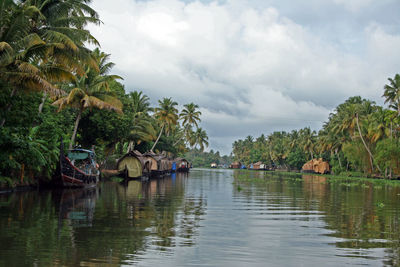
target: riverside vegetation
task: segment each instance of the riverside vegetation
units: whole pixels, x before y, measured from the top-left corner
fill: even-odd
[[[342,104],[338,105],[318,133],[307,127],[302,129],[289,132],[280,131],[274,132],[267,136],[263,134],[254,140],[253,136],[249,136],[243,140],[238,140],[233,143],[233,149],[234,159],[245,164],[260,161],[287,170],[299,170],[306,161],[315,158],[324,158],[332,167],[332,172],[337,175],[345,176],[395,178],[400,177],[400,75],[396,74],[394,78],[388,78],[389,82],[384,87],[383,96],[389,107],[387,108],[378,105],[374,102],[363,98],[359,96],[351,97]]]
[[[110,55],[100,50],[98,42],[87,29],[87,25],[101,23],[98,13],[90,7],[90,0],[47,0],[29,1],[1,1],[0,10],[0,188],[19,185],[28,185],[50,180],[58,162],[60,140],[62,136],[69,149],[77,144],[89,148],[94,145],[101,169],[105,167],[130,149],[136,149],[142,152],[150,150],[167,151],[175,155],[182,155],[190,148],[198,147],[202,150],[208,143],[207,133],[199,126],[201,113],[195,103],[184,104],[180,112],[177,108],[179,104],[170,98],[159,99],[157,107],[151,107],[150,100],[142,91],[127,92],[120,81],[124,78],[111,73],[114,63],[109,61]]]

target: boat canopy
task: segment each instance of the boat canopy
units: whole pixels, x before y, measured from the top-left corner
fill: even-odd
[[[94,154],[93,151],[82,149],[75,149],[70,151],[69,150],[67,157],[71,160],[83,160],[89,158],[87,157],[93,158]]]

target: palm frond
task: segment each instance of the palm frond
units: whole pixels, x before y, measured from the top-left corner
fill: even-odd
[[[3,66],[7,65],[11,63],[13,59],[13,55],[14,51],[10,44],[9,44],[6,42],[0,42],[0,66]]]
[[[77,51],[78,49],[77,45],[75,43],[69,36],[58,31],[49,30],[45,30],[47,31],[43,35],[45,39],[51,42],[60,43],[64,44],[66,47],[74,51]]]

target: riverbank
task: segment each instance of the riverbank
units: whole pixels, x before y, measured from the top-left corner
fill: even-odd
[[[400,186],[400,180],[396,179],[396,180],[392,179],[392,180],[380,178],[367,177],[345,176],[328,174],[310,173],[291,172],[283,171],[256,171],[245,169],[239,171],[246,174],[263,172],[270,175],[289,176],[295,178],[302,178],[306,176],[308,177],[313,176],[319,177],[323,177],[327,178],[326,183],[340,183],[344,185],[356,184],[369,182],[376,185],[381,185]],[[249,174],[238,178],[244,181],[250,181]],[[264,178],[258,177],[252,177],[251,179],[256,180],[264,180]],[[355,174],[357,173],[352,173]]]

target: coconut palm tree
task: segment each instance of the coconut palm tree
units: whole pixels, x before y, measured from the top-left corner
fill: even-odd
[[[174,146],[179,143],[182,139],[186,138],[186,140],[189,144],[191,141],[191,135],[193,135],[193,127],[194,127],[198,128],[198,124],[201,120],[200,118],[201,112],[197,110],[199,107],[198,105],[193,103],[188,103],[190,104],[185,104],[183,110],[180,112],[179,117],[182,122],[183,130],[180,136],[174,144]]]
[[[134,115],[149,114],[147,113],[153,110],[150,106],[150,100],[148,96],[142,93],[144,92],[141,91],[133,91],[135,92],[130,92],[128,96],[129,98],[129,102],[131,106],[130,108],[131,108],[134,114]]]
[[[389,103],[391,108],[393,108],[397,110],[398,116],[400,116],[400,75],[396,74],[394,78],[395,79],[389,78],[388,79],[390,83],[384,86],[384,94],[382,95],[385,99],[385,103]]]
[[[60,64],[52,64],[48,61],[49,55],[49,51],[52,46],[46,43],[38,34],[33,31],[33,25],[40,22],[43,18],[42,14],[35,6],[18,4],[13,1],[1,1],[0,16],[0,23],[1,27],[0,34],[0,84],[11,91],[10,94],[11,99],[17,92],[17,90],[40,91],[45,91],[58,96],[62,92],[56,88],[50,80],[62,81],[73,77],[70,73],[64,70]],[[5,120],[5,116],[0,123],[0,127],[4,126]],[[6,111],[11,110],[11,103],[6,107]]]
[[[198,127],[198,123],[202,120],[200,118],[201,112],[197,110],[199,107],[198,105],[193,103],[188,103],[190,104],[185,104],[183,109],[179,115],[179,116],[182,121],[182,127],[189,126],[189,125],[193,127],[194,126]]]
[[[198,145],[200,150],[203,151],[204,151],[205,145],[207,148],[209,144],[208,141],[208,137],[206,131],[201,128],[197,128],[197,129],[194,133],[195,146],[197,146]]]
[[[77,76],[68,95],[61,98],[52,104],[59,107],[59,111],[67,107],[71,107],[77,109],[77,115],[71,140],[69,147],[71,149],[74,143],[78,127],[82,114],[85,110],[95,108],[112,110],[122,114],[122,103],[117,98],[113,96],[109,89],[109,83],[117,79],[123,79],[117,75],[109,75],[107,74],[113,66],[113,63],[108,62],[109,55],[99,51],[98,49],[95,49],[92,54],[96,58],[98,66],[99,72],[89,66],[86,66],[86,73],[82,76]]]
[[[53,83],[69,81],[74,78],[71,72],[83,73],[81,62],[91,62],[89,50],[84,47],[84,43],[91,43],[98,44],[97,40],[83,27],[88,23],[99,23],[98,14],[87,5],[88,1],[82,0],[39,0],[37,1],[22,1],[18,3],[11,1],[1,1],[0,16],[1,29],[0,34],[0,82],[11,88],[11,98],[15,95],[17,90],[38,91],[44,91],[43,103],[49,93],[54,96],[58,96],[63,92],[55,87]],[[4,125],[5,119],[4,117],[0,125]],[[7,108],[8,112],[11,108],[11,103]],[[41,111],[41,105],[38,110]]]
[[[168,133],[170,131],[171,127],[176,125],[178,122],[178,110],[174,107],[178,105],[178,103],[169,98],[163,98],[162,100],[158,100],[159,106],[155,108],[155,112],[154,115],[156,119],[159,123],[161,127],[161,129],[157,138],[151,149],[151,151],[153,151],[159,140],[164,130]]]
[[[309,153],[312,160],[314,157],[314,152],[316,140],[316,131],[310,131],[312,130],[308,127],[305,128],[300,130],[301,146],[302,144],[303,149]]]
[[[156,135],[156,131],[154,128],[151,117],[150,118],[149,113],[152,109],[150,106],[150,100],[148,96],[143,94],[143,92],[134,91],[128,95],[129,101],[128,105],[132,112],[132,128],[129,135],[128,140],[129,140],[128,151],[133,150],[135,144],[138,144],[143,141],[153,141]]]

